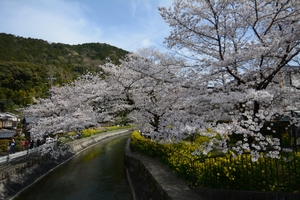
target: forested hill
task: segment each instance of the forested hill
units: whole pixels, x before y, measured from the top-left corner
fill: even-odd
[[[48,95],[48,91],[51,84],[59,84],[72,81],[80,75],[88,71],[92,72],[99,71],[99,65],[104,63],[107,57],[118,65],[120,59],[124,57],[128,52],[119,48],[107,44],[97,43],[88,43],[80,45],[70,45],[59,43],[50,43],[41,39],[37,39],[18,37],[10,34],[0,33],[0,112],[9,111],[14,112],[16,108],[24,106],[33,102],[32,97],[44,97]]]

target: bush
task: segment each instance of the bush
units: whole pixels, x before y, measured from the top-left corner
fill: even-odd
[[[0,140],[0,148],[1,154],[6,154],[7,152],[8,144],[10,140],[8,139],[2,139],[4,140]]]
[[[130,128],[134,126],[133,125],[123,126],[113,125],[115,126],[100,127],[102,128],[96,129],[86,129],[82,131],[82,137],[89,137],[93,135],[109,131],[117,130],[126,128]]]
[[[300,168],[300,152],[291,152],[281,153],[281,158],[277,159],[268,157],[262,157],[256,162],[252,162],[250,154],[243,154],[239,156],[233,157],[230,151],[228,154],[220,156],[215,156],[211,155],[204,157],[193,156],[192,152],[196,150],[201,143],[197,142],[205,142],[207,139],[200,137],[196,139],[197,143],[192,143],[184,141],[176,144],[159,144],[143,137],[138,131],[134,131],[131,136],[131,148],[146,155],[158,158],[172,169],[179,176],[187,180],[193,185],[216,188],[243,190],[277,191],[281,191],[299,193]],[[216,155],[217,151],[213,154]]]
[[[82,131],[82,137],[85,137],[83,138],[88,137],[89,137],[93,135],[101,133],[106,131],[106,129],[104,128],[100,128],[102,129],[86,129]]]

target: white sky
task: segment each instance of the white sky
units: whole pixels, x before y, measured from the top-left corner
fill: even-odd
[[[164,49],[163,44],[164,38],[168,36],[170,29],[159,14],[157,7],[162,6],[168,7],[172,4],[173,0],[0,0],[0,32],[28,38],[27,37],[45,40],[51,42],[69,44],[78,44],[94,42],[104,43],[134,52],[138,49],[145,47],[150,47],[154,46],[159,49]]]

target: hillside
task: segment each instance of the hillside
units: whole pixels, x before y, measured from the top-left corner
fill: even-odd
[[[88,71],[95,72],[100,70],[98,66],[104,63],[106,58],[110,58],[115,64],[119,64],[119,59],[123,58],[128,52],[119,48],[107,44],[97,43],[88,43],[80,45],[70,45],[59,43],[49,43],[43,40],[37,39],[19,37],[10,34],[0,33],[0,112],[6,111],[15,112],[16,108],[25,106],[33,102],[32,97],[46,97],[51,84],[60,84],[71,81],[80,75]]]

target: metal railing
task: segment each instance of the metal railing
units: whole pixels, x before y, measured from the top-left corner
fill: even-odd
[[[167,165],[180,177],[184,179],[194,186],[240,190],[265,191],[269,191],[300,192],[300,152],[297,151],[298,146],[294,148],[290,147],[294,150],[290,152],[280,152],[281,155],[279,159],[276,159],[268,157],[262,157],[256,162],[252,162],[251,159],[250,154],[243,154],[235,158],[231,156],[226,155],[211,157],[197,158],[185,155],[173,149],[169,148],[165,145],[161,145],[154,142],[135,140],[137,143],[133,146],[131,146],[133,151],[138,151],[147,155],[157,158]]]
[[[252,162],[249,154],[243,154],[237,158],[233,158],[232,156],[223,156],[202,158],[193,160],[193,166],[195,171],[193,184],[209,187],[217,188],[241,190],[277,191],[300,192],[300,155],[295,151],[289,153],[289,155],[283,155],[278,159],[267,157],[262,157],[256,162]],[[198,174],[202,168],[204,163],[206,170]],[[280,152],[284,154],[286,153]]]
[[[18,158],[23,157],[35,152],[38,152],[41,147],[38,147],[34,148],[18,152],[12,154],[8,154],[5,156],[0,156],[0,164],[3,164],[8,163],[12,160]]]

